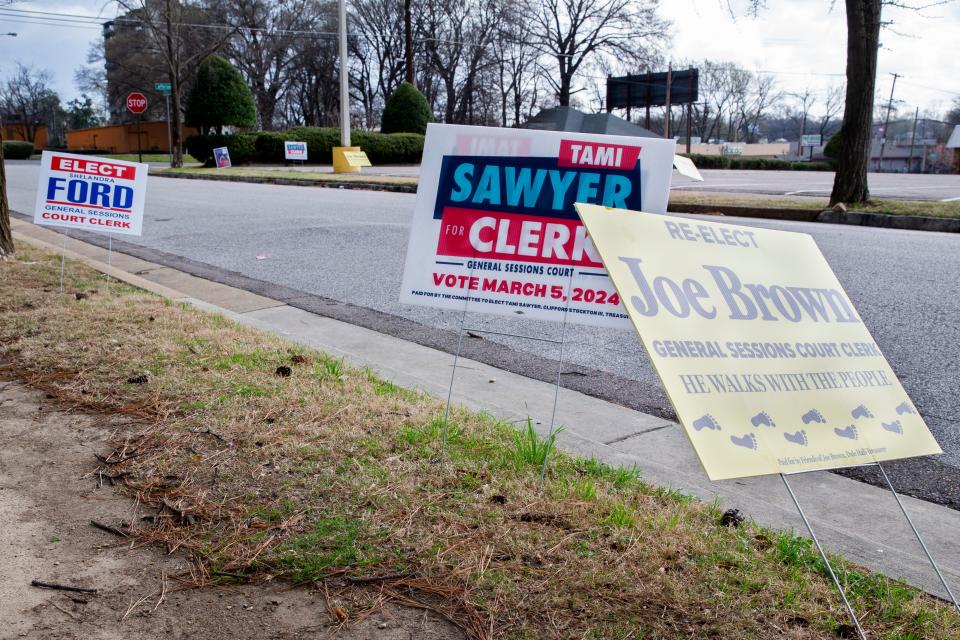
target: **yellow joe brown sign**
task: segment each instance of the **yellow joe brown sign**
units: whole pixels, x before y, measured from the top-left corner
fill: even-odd
[[[708,476],[713,480],[834,468],[942,452],[812,238],[802,234],[577,204],[576,206]]]

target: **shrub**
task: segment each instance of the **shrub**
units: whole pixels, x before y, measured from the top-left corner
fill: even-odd
[[[256,134],[255,145],[255,157],[258,162],[265,163],[280,163],[284,162],[284,141],[294,139],[289,134],[281,132],[261,132]],[[308,148],[308,156],[312,154],[313,150]]]
[[[3,154],[6,159],[12,159],[16,160],[29,159],[34,151],[34,146],[32,143],[23,141],[3,141]]]
[[[782,160],[763,158],[756,158],[733,156],[722,156],[695,154],[690,154],[689,157],[699,169],[732,169],[755,170],[783,170],[806,171],[828,171],[832,170],[831,164],[824,162],[791,162]]]
[[[839,131],[830,137],[823,149],[823,155],[829,159],[831,165],[835,165],[836,162],[839,155],[841,142],[841,134]]]
[[[204,133],[214,130],[221,132],[223,126],[252,127],[256,125],[256,111],[252,95],[249,88],[241,75],[227,59],[214,55],[202,62],[197,70],[196,79],[187,100],[185,119],[186,124],[197,127]]]
[[[414,133],[402,133],[382,134],[363,132],[355,132],[352,137],[352,142],[363,149],[373,164],[394,164],[417,163],[421,161],[425,139],[423,135]]]
[[[308,149],[308,164],[328,164],[332,162],[332,148],[340,145],[340,130],[336,128],[322,127],[296,127],[284,132],[262,132],[255,135],[255,158],[257,162],[278,164],[284,162],[284,141],[293,140],[306,142]],[[366,152],[372,163],[379,164],[419,163],[423,153],[424,136],[410,133],[396,134],[385,134],[357,131],[353,131],[351,141],[353,145],[359,146]],[[231,159],[234,154],[231,148]]]
[[[224,146],[228,148],[232,164],[237,165],[251,162],[256,156],[256,149],[255,144],[258,134],[245,134],[225,135],[210,134],[189,136],[185,142],[187,152],[206,166],[214,166],[213,155],[213,149]]]
[[[403,82],[397,88],[387,101],[381,119],[381,132],[386,133],[414,133],[425,135],[427,125],[432,119],[432,113],[425,97],[411,83]]]

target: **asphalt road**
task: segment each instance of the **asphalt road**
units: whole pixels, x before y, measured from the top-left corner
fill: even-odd
[[[456,330],[460,314],[398,304],[398,295],[414,195],[363,191],[150,178],[144,236],[128,241],[265,282],[382,312],[379,322],[399,316],[426,327]],[[816,240],[912,398],[947,453],[938,460],[953,467],[960,467],[960,400],[957,393],[960,362],[960,297],[955,293],[960,265],[960,235],[780,221],[726,219],[731,222],[810,233]],[[651,412],[669,413],[669,407],[635,333],[574,326],[568,328],[565,359],[590,376],[596,371],[596,393]],[[32,163],[8,163],[10,206],[18,212],[33,211],[38,166]],[[491,330],[557,338],[560,327],[548,323],[477,314],[467,324]],[[529,355],[557,358],[556,347],[539,342],[491,336],[487,340],[501,342],[521,361]],[[951,474],[951,491],[960,491],[960,471]]]

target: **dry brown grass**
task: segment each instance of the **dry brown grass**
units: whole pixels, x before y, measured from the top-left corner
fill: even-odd
[[[63,404],[90,411],[128,413],[132,426],[116,435],[116,448],[90,464],[121,491],[156,509],[152,519],[137,524],[136,536],[193,554],[193,570],[179,580],[199,585],[222,581],[283,579],[315,584],[326,596],[333,620],[357,620],[389,600],[435,609],[477,638],[830,638],[846,623],[842,608],[807,540],[747,525],[723,528],[717,508],[645,484],[635,473],[561,455],[554,456],[546,486],[538,485],[539,468],[518,456],[513,427],[465,410],[454,414],[448,461],[438,465],[441,403],[340,364],[328,356],[116,284],[108,291],[94,271],[69,264],[67,294],[57,292],[58,258],[23,246],[18,261],[0,266],[0,375],[17,377],[56,395]],[[914,590],[837,561],[872,637],[943,639],[955,637],[959,618],[941,603]],[[148,372],[148,384],[129,384],[127,379]],[[290,376],[276,375],[280,366],[290,368]]]

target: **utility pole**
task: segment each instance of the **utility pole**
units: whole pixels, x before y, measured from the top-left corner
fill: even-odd
[[[908,173],[913,173],[913,161],[915,140],[916,136],[917,126],[919,111],[919,107],[916,107],[915,116],[911,137],[910,153],[907,168]]]
[[[672,63],[668,63],[667,82],[666,90],[665,109],[663,137],[667,140],[670,136],[670,125],[671,103],[672,73]]]
[[[892,73],[893,79],[888,106],[881,144],[879,158],[878,171],[882,171],[885,146],[888,133],[888,128],[891,114],[893,97],[897,79],[902,76],[896,73]]]
[[[340,70],[340,93],[341,147],[351,147],[350,128],[350,116],[348,76],[348,60],[346,6],[346,0],[339,0],[339,30],[340,40],[339,44]]]

